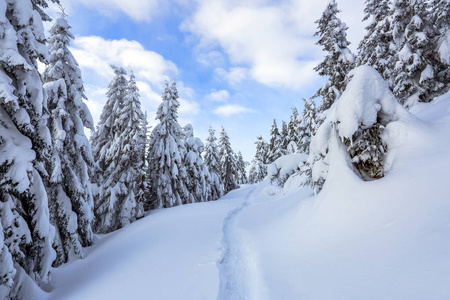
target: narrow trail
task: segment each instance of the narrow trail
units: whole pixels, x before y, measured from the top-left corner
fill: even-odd
[[[229,212],[224,220],[223,227],[223,237],[222,241],[223,249],[223,254],[222,259],[218,261],[217,265],[219,270],[220,282],[219,290],[217,300],[238,300],[251,299],[253,294],[253,290],[254,281],[257,276],[254,274],[256,270],[255,263],[252,259],[251,251],[247,248],[243,234],[237,225],[240,215],[244,209],[250,205],[255,191],[257,187],[253,187],[245,197],[242,204]]]

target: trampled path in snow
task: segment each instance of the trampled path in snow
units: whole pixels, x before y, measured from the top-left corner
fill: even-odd
[[[250,205],[254,192],[257,187],[253,187],[245,197],[241,205],[230,211],[224,220],[223,227],[223,242],[224,253],[222,259],[218,262],[218,266],[220,275],[220,285],[217,300],[238,300],[251,299],[252,289],[252,282],[257,277],[254,273],[255,267],[255,263],[247,246],[242,232],[237,225],[241,212]]]

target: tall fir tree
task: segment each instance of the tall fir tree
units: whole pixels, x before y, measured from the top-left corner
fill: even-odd
[[[219,141],[220,156],[221,170],[221,179],[223,184],[224,190],[224,195],[230,191],[239,187],[238,169],[234,153],[231,147],[230,141],[228,136],[224,128],[222,127],[221,135]]]
[[[261,181],[266,177],[267,173],[267,153],[268,147],[267,142],[263,139],[261,135],[258,135],[256,143],[256,152],[255,157],[251,164],[249,175],[249,183],[257,183]]]
[[[211,127],[209,130],[209,135],[206,141],[206,145],[204,151],[204,162],[208,169],[210,174],[211,186],[211,200],[216,200],[223,196],[223,186],[221,180],[221,174],[220,153],[218,147],[216,143],[217,138],[215,136],[215,131]]]
[[[244,160],[241,152],[239,151],[236,155],[236,161],[238,172],[238,179],[239,177],[238,183],[241,184],[247,184],[248,182],[246,171],[246,164]]]
[[[84,93],[83,83],[79,67],[69,48],[70,40],[74,38],[70,31],[70,27],[63,12],[62,17],[56,20],[50,31],[49,46],[49,62],[44,72],[44,87],[48,96],[48,108],[50,115],[48,122],[52,137],[53,148],[51,162],[48,168],[50,172],[50,178],[48,186],[49,205],[52,223],[55,227],[55,239],[53,245],[58,256],[53,265],[58,266],[66,262],[72,257],[84,257],[82,247],[90,246],[93,241],[92,223],[94,206],[90,181],[95,163],[92,156],[90,144],[84,133],[84,127],[94,130],[92,117],[83,99],[87,99]]]
[[[304,98],[304,108],[303,112],[302,121],[300,125],[300,130],[299,152],[309,154],[309,147],[311,139],[315,134],[317,125],[316,121],[317,117],[317,111],[314,102],[308,99]]]
[[[390,32],[392,11],[390,7],[390,0],[366,0],[366,6],[364,10],[365,14],[363,21],[369,20],[370,22],[366,28],[367,32],[358,47],[358,65],[368,65],[374,68],[387,80],[390,78],[393,67],[389,65],[390,58],[395,54],[391,48],[393,37]]]
[[[397,52],[394,58],[395,63],[393,71],[391,84],[394,95],[399,99],[400,103],[410,107],[417,101],[429,102],[444,87],[444,83],[440,82],[437,76],[441,68],[439,60],[437,60],[434,54],[436,46],[434,42],[435,36],[434,24],[431,23],[431,16],[427,1],[421,0],[398,0],[394,2],[393,27],[393,36],[396,46]]]
[[[271,163],[281,156],[282,155],[281,144],[281,136],[277,126],[276,119],[274,119],[273,122],[270,133],[270,138],[268,146],[268,150],[267,163]]]
[[[141,177],[137,194],[136,195],[136,199],[137,203],[140,203],[142,210],[145,210],[146,198],[146,194],[148,190],[146,177],[148,172],[147,163],[146,165],[148,145],[149,141],[148,136],[149,127],[148,123],[147,112],[145,111],[142,121],[141,125],[141,129],[138,140],[139,142],[139,147],[140,167],[141,171],[139,175]]]
[[[204,144],[200,139],[194,136],[193,128],[191,124],[189,124],[184,127],[186,155],[184,160],[187,174],[186,185],[190,195],[189,203],[200,202],[204,202],[212,200],[211,181],[211,177],[207,167],[204,163],[201,154],[204,149]]]
[[[325,118],[324,112],[330,108],[333,103],[337,100],[345,89],[348,81],[347,75],[349,71],[353,69],[355,60],[354,56],[348,47],[350,43],[347,39],[346,30],[349,28],[336,16],[340,11],[335,0],[331,0],[323,13],[321,18],[315,22],[318,24],[315,35],[319,36],[319,40],[316,44],[320,45],[325,53],[325,59],[313,69],[321,76],[327,76],[328,80],[315,94],[313,98],[321,96],[322,100],[318,110],[320,114],[320,121]]]
[[[289,131],[287,123],[284,121],[282,121],[282,127],[280,135],[280,150],[283,155],[287,153],[288,153],[288,146],[290,142],[289,135]]]
[[[179,109],[178,92],[174,81],[171,86],[167,83],[162,95],[162,102],[158,109],[156,118],[160,122],[154,129],[151,136],[148,157],[148,166],[149,170],[148,175],[148,184],[150,188],[150,193],[148,201],[152,202],[151,207],[164,208],[180,205],[187,202],[191,197],[186,185],[187,172],[183,161],[186,154],[186,149],[184,143],[184,138],[182,129],[178,122],[178,107]]]
[[[142,204],[136,200],[136,195],[139,191],[142,175],[143,177],[141,141],[143,114],[140,108],[139,94],[132,74],[129,83],[125,76],[126,72],[123,68],[112,66],[115,76],[109,85],[109,90],[107,94],[108,99],[103,109],[97,129],[92,139],[94,157],[102,172],[99,178],[99,191],[95,198],[95,228],[97,232],[105,233],[113,231],[126,225],[142,216]]]
[[[146,117],[141,109],[139,90],[136,84],[135,77],[132,71],[129,79],[123,104],[115,127],[119,130],[118,143],[119,151],[115,153],[118,160],[115,167],[121,169],[120,182],[124,187],[125,193],[120,196],[126,196],[119,205],[119,228],[130,223],[143,216],[143,200],[144,188],[142,185],[142,181],[145,176],[145,154],[146,132]]]
[[[288,124],[288,138],[289,142],[287,150],[287,153],[295,153],[299,150],[298,149],[300,138],[299,136],[300,132],[300,128],[301,118],[299,114],[298,109],[294,106],[290,109],[292,109],[292,113]]]
[[[42,20],[51,20],[42,10],[48,6],[46,0],[36,1],[23,0],[25,1],[0,1],[0,21],[2,28],[0,38],[0,60],[2,64],[0,71],[0,194],[0,227],[2,231],[0,239],[0,299],[27,299],[33,297],[26,292],[34,290],[33,282],[41,285],[49,283],[51,265],[56,256],[52,246],[55,228],[50,224],[47,195],[44,186],[47,176],[45,165],[50,156],[51,144],[51,137],[47,124],[47,103],[40,75],[37,69],[37,59],[45,63],[48,56]]]

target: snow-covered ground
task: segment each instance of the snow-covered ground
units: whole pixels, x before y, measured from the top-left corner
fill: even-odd
[[[429,104],[419,104],[411,110],[420,120],[396,124],[390,133],[402,132],[397,145],[389,150],[390,170],[384,178],[376,181],[364,182],[352,172],[344,158],[337,155],[333,158],[326,185],[316,198],[308,188],[286,191],[265,181],[256,185],[248,185],[230,193],[219,201],[187,205],[153,212],[148,216],[116,232],[101,237],[93,247],[89,248],[85,259],[73,262],[52,271],[55,285],[47,299],[111,299],[194,300],[287,299],[348,300],[373,299],[450,300],[450,182],[448,178],[450,164],[450,93]]]

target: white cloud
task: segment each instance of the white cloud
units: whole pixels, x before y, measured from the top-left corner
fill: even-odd
[[[210,94],[208,94],[205,98],[210,101],[221,102],[225,102],[229,99],[230,95],[229,95],[228,91],[224,90],[218,90],[220,91],[212,90]]]
[[[102,14],[108,16],[116,16],[120,11],[137,21],[149,21],[158,13],[167,8],[167,1],[157,0],[129,0],[125,1],[121,0],[80,0],[76,1],[70,0],[63,0],[61,1],[64,6],[69,8],[69,13],[73,6],[80,4],[84,5],[84,6],[98,10]]]
[[[231,86],[235,86],[243,81],[249,77],[249,71],[247,68],[239,67],[233,67],[228,70],[227,72],[225,69],[221,68],[216,68],[214,71],[214,75],[217,81],[218,80],[224,80],[228,82]]]
[[[249,66],[249,76],[259,82],[272,87],[285,87],[295,89],[302,89],[318,79],[318,75],[312,70],[322,58],[320,48],[314,44],[317,39],[313,37],[316,27],[314,21],[320,17],[329,0],[283,0],[279,1],[253,0],[240,1],[220,0],[197,0],[198,5],[193,15],[182,24],[182,30],[193,33],[199,40],[199,47],[203,47],[209,51],[213,45],[217,45],[226,52],[232,65]],[[362,37],[361,23],[364,1],[358,0],[343,0],[345,9],[349,12],[339,15],[347,24],[354,23],[356,28],[352,36]],[[225,76],[232,73],[221,69],[217,69],[215,74]]]
[[[215,115],[216,114],[224,117],[228,117],[233,115],[245,113],[250,113],[255,112],[255,110],[238,105],[230,104],[228,105],[224,105],[217,108],[213,111]]]
[[[155,52],[146,50],[139,42],[124,39],[118,40],[107,40],[98,36],[87,36],[83,37],[77,37],[73,42],[72,52],[81,66],[96,71],[99,76],[110,78],[113,72],[109,65],[114,64],[126,67],[128,66],[132,68],[137,78],[140,77],[150,82],[163,84],[165,80],[169,80],[178,73],[177,67],[170,61],[166,60],[159,54]]]
[[[224,64],[225,62],[223,55],[218,51],[213,50],[215,51],[204,52],[200,51],[197,56],[197,60],[201,65],[206,66],[219,66]]]

